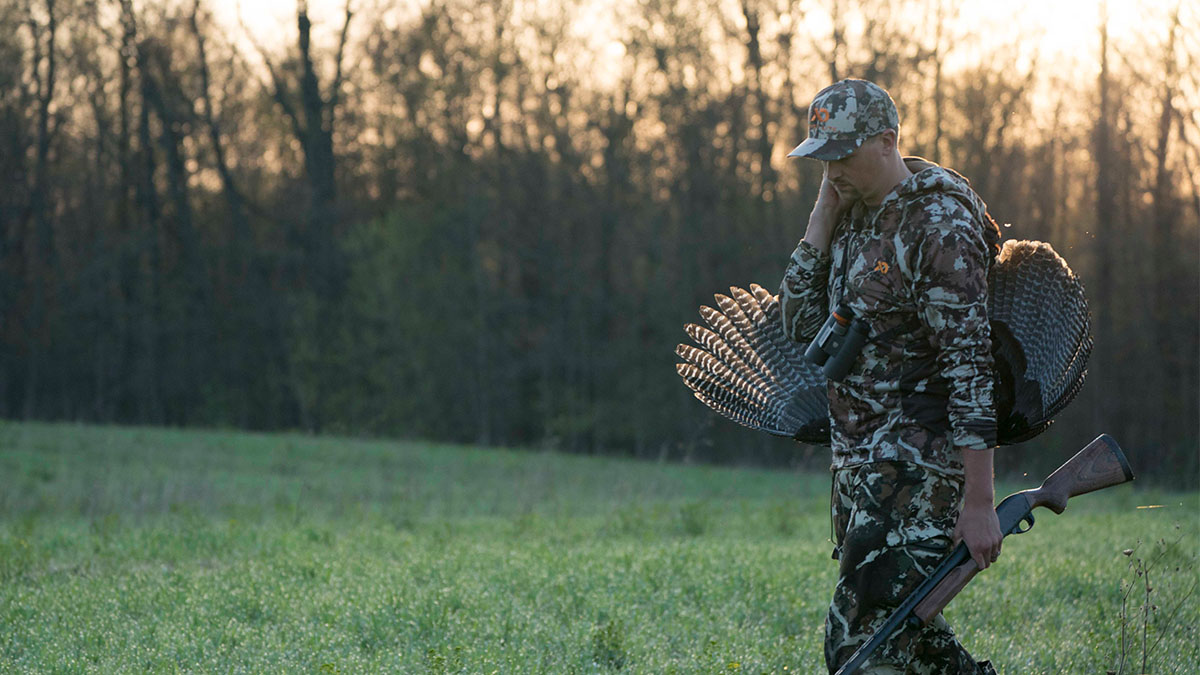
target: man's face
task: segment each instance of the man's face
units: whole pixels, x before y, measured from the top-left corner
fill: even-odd
[[[879,184],[888,145],[884,133],[866,139],[863,144],[847,157],[837,160],[823,162],[825,172],[842,200],[851,201],[862,199],[870,205],[877,204],[885,194],[875,194],[879,189]],[[888,191],[893,186],[887,186]]]

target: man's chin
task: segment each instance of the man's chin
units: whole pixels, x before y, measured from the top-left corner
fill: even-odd
[[[856,190],[849,186],[839,186],[836,182],[833,186],[840,200],[848,202],[858,201],[861,197],[861,194]]]

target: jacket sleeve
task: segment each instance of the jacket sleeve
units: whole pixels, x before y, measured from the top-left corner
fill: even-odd
[[[792,254],[781,284],[780,297],[784,332],[792,341],[809,342],[814,338],[829,314],[827,289],[831,262],[831,256],[802,240]]]
[[[997,444],[990,328],[987,309],[989,252],[981,229],[969,211],[956,199],[943,197],[926,205],[918,217],[924,222],[920,227],[904,229],[919,237],[910,250],[914,292],[920,320],[927,326],[937,353],[939,372],[947,379],[949,390],[948,415],[954,445],[961,450],[985,450]]]

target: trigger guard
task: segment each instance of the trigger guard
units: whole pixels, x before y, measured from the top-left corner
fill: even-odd
[[[1015,534],[1023,534],[1029,531],[1034,525],[1035,520],[1033,514],[1031,513],[1024,516],[1013,528],[1012,533]]]

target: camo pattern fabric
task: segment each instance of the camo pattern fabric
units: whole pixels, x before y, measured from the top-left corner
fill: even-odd
[[[825,658],[830,673],[835,673],[924,579],[950,550],[962,492],[962,481],[903,462],[880,462],[837,471],[834,475],[833,498],[831,506],[839,564],[839,578],[825,624]],[[957,639],[941,614],[920,629],[904,628],[874,651],[860,673],[907,673],[922,675],[994,672],[988,664],[977,664]]]
[[[992,448],[997,441],[987,300],[988,268],[998,247],[999,234],[982,201],[959,174],[915,157],[906,159],[914,173],[894,189],[874,211],[859,201],[851,207],[836,227],[828,254],[802,241],[792,255],[781,285],[780,300],[785,333],[795,341],[810,342],[838,302],[844,302],[871,326],[871,338],[844,380],[828,384],[833,469],[880,461],[907,461],[953,475],[962,475],[961,450]]]
[[[894,102],[886,91],[871,82],[857,79],[846,79],[829,86],[820,91],[809,106],[809,137],[787,156],[794,157],[807,157],[830,162],[848,156],[868,138],[889,129],[899,130],[898,113]]]

